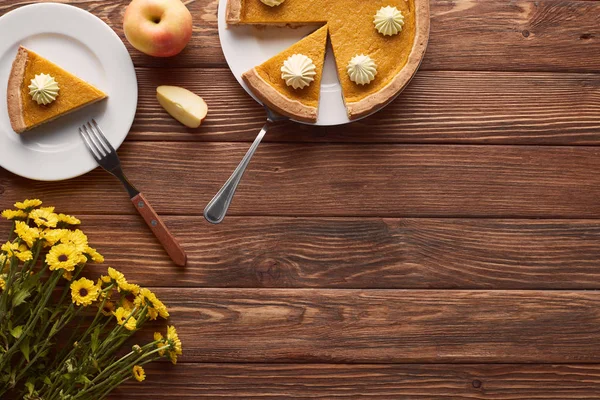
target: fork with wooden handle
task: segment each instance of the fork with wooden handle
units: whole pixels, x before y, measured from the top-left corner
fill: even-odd
[[[186,254],[178,242],[173,236],[155,211],[145,198],[127,179],[122,170],[120,161],[115,150],[105,136],[96,121],[93,118],[91,121],[83,125],[79,128],[79,132],[85,143],[88,149],[98,164],[105,170],[120,180],[127,191],[137,211],[143,218],[153,233],[160,242],[174,263],[179,266],[185,266],[187,261]]]

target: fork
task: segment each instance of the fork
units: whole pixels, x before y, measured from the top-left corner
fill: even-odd
[[[92,156],[103,169],[119,179],[127,191],[133,204],[153,233],[160,242],[174,263],[179,266],[185,266],[187,259],[186,254],[178,242],[170,232],[159,216],[145,198],[127,179],[122,170],[120,160],[115,150],[107,139],[96,121],[94,119],[79,127],[79,132]]]
[[[218,224],[222,222],[232,201],[238,186],[250,161],[268,130],[272,123],[280,121],[289,120],[289,118],[276,113],[263,104],[267,117],[267,121],[243,158],[228,180],[213,198],[206,206],[203,214],[206,220],[213,224]]]

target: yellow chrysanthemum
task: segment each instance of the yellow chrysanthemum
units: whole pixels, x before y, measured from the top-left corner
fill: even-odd
[[[15,224],[15,228],[14,232],[31,248],[35,242],[39,239],[40,235],[40,229],[36,228],[29,227],[25,222],[21,221],[17,221]]]
[[[136,307],[133,301],[134,298],[132,294],[128,294],[121,298],[121,306],[125,309],[131,312]]]
[[[33,257],[32,253],[25,244],[21,244],[15,243],[7,242],[1,246],[0,245],[0,250],[4,252],[8,257],[17,257],[20,261],[25,262],[31,260]]]
[[[178,355],[182,355],[182,345],[177,333],[175,326],[167,326],[167,340],[169,344],[170,348],[168,351],[169,358],[173,364],[176,364]]]
[[[35,209],[29,213],[29,217],[40,227],[45,227],[52,228],[56,227],[58,222],[58,218],[56,214],[51,211],[52,207],[48,208],[43,208]]]
[[[118,324],[123,326],[127,329],[131,331],[136,329],[137,323],[136,319],[131,315],[127,320],[127,318],[131,313],[131,311],[127,310],[120,306],[113,314],[116,318]]]
[[[157,297],[153,292],[146,288],[141,288],[139,294],[136,298],[134,302],[135,305],[140,308],[143,306],[148,306],[149,310],[154,308],[162,318],[167,319],[169,315],[167,308]],[[149,313],[150,319],[156,319],[155,313]]]
[[[70,244],[76,247],[78,253],[84,253],[88,246],[88,238],[81,230],[77,229],[73,231],[67,229],[63,236],[62,236],[60,240],[62,244],[63,243]]]
[[[65,271],[62,276],[65,280],[70,281],[71,281],[73,277],[73,273],[70,271]]]
[[[139,285],[135,284],[129,283],[124,279],[121,281],[117,282],[120,293],[121,291],[130,293],[134,296],[138,295],[140,291],[140,289]],[[130,298],[133,299],[135,298]]]
[[[56,244],[64,235],[69,230],[63,229],[50,229],[48,228],[41,232],[40,236],[44,241],[44,247],[50,247]]]
[[[92,302],[97,300],[99,293],[99,289],[92,280],[85,278],[81,278],[70,284],[71,290],[72,302],[79,306],[81,305],[86,306],[92,304]]]
[[[104,258],[100,253],[96,251],[97,250],[86,245],[84,252],[86,254],[90,257],[92,261],[96,263],[100,263],[104,262]]]
[[[61,243],[52,247],[46,256],[46,262],[49,266],[49,270],[63,269],[67,271],[73,271],[75,267],[80,261],[80,255],[74,245],[69,244]]]
[[[77,225],[81,224],[81,222],[78,218],[68,215],[61,213],[57,215],[58,221],[69,225]]]
[[[140,365],[135,365],[132,370],[133,375],[135,379],[139,382],[140,382],[144,381],[146,376],[143,367],[139,366]]]
[[[106,301],[103,306],[101,310],[102,313],[106,316],[111,316],[115,310],[115,306],[114,302],[110,301]]]
[[[28,215],[27,213],[22,210],[14,210],[6,209],[8,210],[3,210],[1,214],[3,218],[5,218],[9,220],[20,219],[26,219]]]
[[[116,319],[118,324],[122,326],[125,321],[125,320],[130,313],[131,312],[126,310],[122,307],[118,307],[113,313]]]
[[[108,274],[111,279],[115,282],[117,282],[125,280],[125,278],[123,274],[119,271],[111,267],[109,267],[108,270]]]
[[[7,275],[3,274],[1,275],[0,276],[0,290],[5,290],[6,288],[6,276]]]
[[[42,204],[42,201],[38,199],[27,199],[22,202],[18,202],[14,204],[15,207],[21,210],[29,210],[39,206]]]
[[[154,341],[158,341],[158,343],[156,345],[158,349],[162,349],[163,350],[159,350],[158,353],[160,356],[164,356],[165,352],[165,351],[163,348],[167,346],[164,341],[163,335],[159,332],[154,332]]]

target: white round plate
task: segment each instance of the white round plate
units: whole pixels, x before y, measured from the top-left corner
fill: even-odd
[[[113,147],[118,148],[124,140],[132,124],[137,105],[137,81],[133,64],[126,48],[114,31],[101,20],[88,12],[73,6],[55,3],[40,3],[19,8],[0,17],[0,159],[0,166],[18,175],[32,179],[50,181],[69,179],[89,172],[97,166],[78,134],[78,126],[95,117]],[[8,116],[6,95],[9,73],[19,45],[27,47],[107,93],[109,98],[19,135],[12,130]]]
[[[250,26],[227,26],[226,19],[226,8],[227,0],[220,0],[218,14],[218,27],[221,46],[227,62],[236,79],[257,102],[261,103],[253,94],[241,78],[242,74],[284,50],[318,28],[314,26],[308,26],[291,29],[284,27],[264,27],[258,28]],[[321,84],[321,88],[318,119],[314,125],[337,125],[350,123],[343,100],[341,86],[338,80],[335,62],[330,46],[328,46]]]

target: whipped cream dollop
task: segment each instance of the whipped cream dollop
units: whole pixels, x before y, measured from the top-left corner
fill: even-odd
[[[56,100],[59,90],[59,86],[55,79],[51,76],[47,74],[37,74],[32,80],[31,78],[31,83],[28,87],[30,91],[29,92],[33,100],[40,104],[46,105]]]
[[[284,61],[283,65],[281,68],[282,75],[281,76],[285,81],[288,86],[292,86],[294,89],[303,88],[310,85],[314,80],[316,73],[316,67],[311,58],[308,57],[302,54],[294,54]]]
[[[404,24],[404,17],[401,11],[399,11],[396,7],[388,6],[379,9],[374,18],[374,24],[379,33],[383,34],[385,36],[390,36],[398,34],[401,31]]]
[[[262,3],[268,6],[273,7],[278,6],[284,2],[286,0],[260,0]]]
[[[377,67],[373,59],[367,55],[361,54],[352,58],[347,67],[347,71],[349,76],[352,81],[360,85],[368,84],[373,81],[377,72]]]

